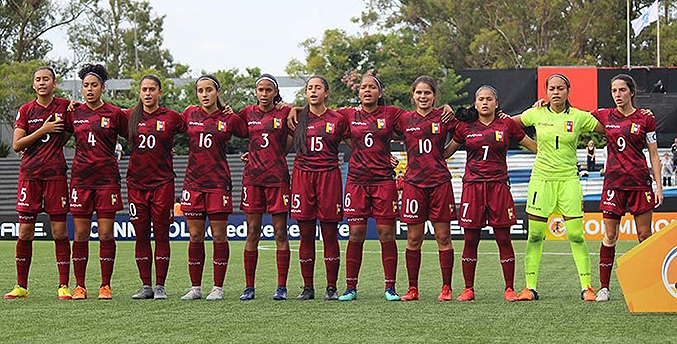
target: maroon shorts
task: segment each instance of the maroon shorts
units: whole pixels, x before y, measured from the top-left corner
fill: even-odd
[[[153,221],[160,220],[173,221],[172,215],[174,200],[174,182],[170,181],[153,189],[140,189],[128,186],[128,199],[130,220],[135,221],[140,219],[143,221],[150,221],[151,217]]]
[[[448,222],[456,218],[454,198],[451,181],[429,188],[420,188],[406,182],[404,184],[400,214],[401,221],[410,224],[417,224],[429,220],[433,222]]]
[[[393,219],[398,217],[398,195],[396,185],[394,180],[390,180],[382,183],[367,185],[358,185],[347,182],[345,190],[344,203],[344,208],[345,216],[349,218],[369,218],[367,217]]]
[[[185,213],[203,213],[210,214],[225,213],[229,214],[233,212],[232,199],[232,195],[230,191],[214,192],[206,192],[195,190],[188,190],[184,189],[182,192],[181,201],[181,210]]]
[[[495,228],[502,228],[509,227],[516,224],[516,218],[513,199],[510,190],[510,186],[505,182],[474,182],[470,183],[463,183],[463,187],[461,203],[459,209],[460,217],[459,224],[461,227],[473,229],[485,227],[487,224]]]
[[[341,173],[339,169],[335,169],[328,171],[304,171],[294,168],[292,175],[291,196],[290,200],[291,210],[291,218],[298,220],[307,220],[318,219],[322,221],[333,222],[341,221],[343,218],[342,203],[342,184]]]
[[[70,193],[70,212],[74,215],[90,215],[95,211],[98,213],[114,213],[123,209],[123,204],[120,187],[107,189],[84,189],[72,185]]]
[[[655,204],[655,197],[652,190],[616,190],[604,189],[601,196],[600,209],[604,215],[615,215],[616,217],[625,215],[627,208],[633,216],[639,214],[641,214],[653,209]]]
[[[16,211],[24,213],[37,214],[43,211],[51,215],[58,215],[67,214],[69,210],[68,195],[68,185],[66,180],[19,180],[16,207]]]
[[[242,192],[240,209],[246,213],[251,214],[261,214],[266,213],[274,214],[285,213],[289,211],[289,200],[290,190],[289,186],[275,187],[271,187],[255,185],[243,185]]]

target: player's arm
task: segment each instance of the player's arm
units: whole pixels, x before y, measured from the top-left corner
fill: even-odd
[[[291,107],[290,111],[287,117],[287,124],[291,131],[295,130],[296,126],[298,123],[298,113],[304,109],[301,107]]]
[[[450,157],[460,148],[461,144],[452,139],[449,142],[445,147],[444,152],[444,158],[447,159]]]
[[[660,159],[658,153],[657,142],[655,132],[647,133],[647,146],[649,153],[651,164],[653,178],[656,183],[655,200],[655,209],[661,206],[663,202],[662,182],[661,177],[661,168]]]
[[[604,135],[605,134],[605,130],[604,125],[600,122],[598,121],[594,129],[595,132],[599,133]]]
[[[294,145],[294,137],[291,135],[287,135],[285,145],[285,155],[289,154],[291,151]]]
[[[532,139],[529,136],[525,135],[523,139],[517,143],[526,148],[533,153],[537,153],[537,143]]]
[[[62,119],[55,119],[53,113],[43,124],[39,129],[26,136],[26,130],[20,128],[16,128],[13,137],[13,150],[17,152],[21,151],[30,146],[48,133],[61,133],[64,129],[64,123]]]
[[[517,115],[510,117],[516,124],[523,128],[526,127],[522,121],[521,118],[522,115],[520,114],[518,115]]]

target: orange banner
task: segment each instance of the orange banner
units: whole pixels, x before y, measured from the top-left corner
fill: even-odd
[[[548,77],[553,74],[558,73],[565,75],[569,80],[571,84],[569,99],[573,107],[588,111],[592,111],[597,109],[598,94],[597,79],[597,68],[593,67],[539,67],[537,72],[538,76],[538,99],[546,99],[545,83]]]
[[[586,240],[602,240],[605,231],[602,217],[602,213],[585,213],[583,219],[583,224]],[[548,221],[549,229],[546,233],[546,240],[567,240],[566,231],[566,225],[561,215],[553,214]],[[632,215],[626,215],[621,218],[619,229],[620,233],[619,240],[637,240],[637,235],[636,226]],[[673,222],[677,221],[677,212],[654,212],[652,218],[652,233],[658,232]]]

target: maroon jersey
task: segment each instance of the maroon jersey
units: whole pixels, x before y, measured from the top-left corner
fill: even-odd
[[[604,182],[604,189],[631,190],[650,190],[652,182],[643,150],[646,146],[646,142],[651,139],[655,142],[656,123],[654,117],[643,114],[638,110],[627,116],[623,115],[615,109],[601,109],[591,112],[605,127],[605,134],[607,138],[607,148],[608,154]]]
[[[105,102],[100,108],[93,110],[85,104],[78,107],[71,116],[67,116],[66,125],[66,130],[73,132],[76,143],[75,155],[73,159],[71,178],[71,186],[88,189],[97,189],[118,188],[120,184],[120,178],[115,151],[118,135],[127,137],[127,116],[118,108]]]
[[[274,109],[268,112],[264,112],[257,106],[247,106],[238,113],[247,125],[249,139],[249,161],[245,166],[243,174],[243,185],[252,185],[276,187],[291,185],[286,158],[286,143],[288,135],[287,117],[291,108]]]
[[[328,108],[322,115],[318,116],[312,113],[308,114],[308,128],[306,134],[306,153],[296,152],[294,164],[294,168],[304,171],[329,171],[339,167],[338,156],[338,150],[341,140],[348,135],[348,123],[345,117],[339,113]]]
[[[53,133],[49,133],[36,141],[30,146],[26,148],[22,156],[19,175],[19,180],[66,180],[67,165],[64,156],[62,139],[64,134]],[[68,100],[54,97],[52,101],[47,107],[43,107],[34,100],[21,106],[17,115],[15,123],[15,128],[23,129],[27,136],[39,129],[52,114],[65,120],[66,110],[69,104]]]
[[[467,159],[465,171],[463,178],[463,182],[488,181],[505,181],[509,180],[507,169],[506,156],[510,140],[517,142],[521,141],[525,136],[523,129],[519,126],[510,118],[502,119],[496,116],[493,121],[487,125],[477,120],[469,123],[465,122],[460,122],[456,128],[453,138],[457,143],[465,144],[467,155]]]
[[[417,111],[407,112],[401,116],[395,126],[396,131],[404,135],[408,161],[405,176],[405,182],[421,188],[435,187],[450,180],[451,176],[444,158],[444,149],[448,134],[452,134],[458,122],[455,118],[446,124],[441,121],[442,110],[435,109],[426,116],[421,116]]]
[[[126,177],[128,186],[138,189],[154,189],[174,179],[175,175],[173,168],[172,150],[173,146],[173,141],[175,134],[186,132],[186,123],[183,117],[176,112],[159,106],[155,112],[149,114],[143,110],[137,129],[137,134],[131,143],[131,149],[128,172]],[[127,115],[131,114],[131,109],[126,111]]]
[[[399,118],[405,111],[393,106],[379,106],[375,112],[369,113],[351,108],[346,108],[338,111],[347,118],[349,125],[352,153],[349,163],[348,180],[351,184],[364,185],[391,180],[394,178],[394,171],[390,162],[390,143],[392,139],[395,125]]]
[[[189,141],[189,159],[183,186],[183,190],[194,190],[205,192],[232,191],[232,185],[231,176],[226,153],[228,141],[232,135],[243,137],[247,136],[247,128],[239,116],[232,114],[224,115],[220,109],[210,114],[206,113],[200,106],[190,106],[183,113],[187,126]]]

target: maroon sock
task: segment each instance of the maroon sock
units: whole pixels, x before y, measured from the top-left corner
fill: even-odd
[[[213,245],[213,268],[214,286],[219,287],[223,287],[223,285],[228,265],[229,257],[229,242],[218,243],[214,242]]]
[[[304,282],[304,287],[313,287],[315,254],[315,221],[306,221],[298,220],[298,224],[300,232],[299,261],[300,262],[301,272]]]
[[[254,251],[250,251],[244,250],[244,265],[246,280],[246,287],[255,287],[255,276],[258,257],[258,250]]]
[[[17,280],[17,284],[23,288],[27,288],[29,271],[31,263],[32,257],[32,240],[27,240],[17,239],[16,250],[16,258]]]
[[[473,288],[474,284],[474,278],[476,269],[478,246],[480,239],[481,231],[478,229],[464,229],[464,247],[462,255],[462,269],[466,288]]]
[[[358,281],[358,277],[361,264],[362,260],[363,250],[363,242],[359,242],[349,241],[347,246],[346,255],[346,284],[348,288],[356,289]]]
[[[439,251],[439,258],[442,275],[442,279],[443,285],[447,285],[451,286],[452,271],[453,267],[454,253],[453,249],[449,249],[447,250]]]
[[[74,241],[72,249],[72,256],[74,273],[76,280],[76,284],[84,288],[85,284],[86,269],[88,260],[89,252],[89,241]]]
[[[321,222],[321,227],[323,239],[325,268],[326,270],[327,287],[336,287],[337,283],[340,264],[340,248],[338,240],[338,222]]]
[[[204,242],[195,243],[190,241],[188,252],[188,265],[190,278],[191,282],[191,286],[202,286],[202,279],[205,260],[205,247]]]
[[[381,242],[382,263],[384,271],[385,285],[386,288],[392,288],[395,286],[398,260],[398,256],[397,247],[396,241],[391,241],[387,242]]]
[[[67,237],[62,239],[55,239],[55,251],[56,261],[59,277],[59,285],[68,285],[69,281],[70,269],[70,253],[71,249],[69,240]]]
[[[102,277],[101,286],[110,286],[111,277],[113,271],[116,253],[116,243],[114,239],[109,240],[100,241],[99,257]]]
[[[155,263],[156,285],[165,285],[165,282],[170,262],[171,250],[170,248],[169,231],[168,225],[154,223],[155,255],[154,254]]]
[[[152,250],[150,240],[150,229],[141,223],[138,222],[133,225],[136,231],[135,250],[135,258],[140,278],[142,281],[143,285],[151,285],[152,283],[151,275],[152,271]]]
[[[278,280],[278,286],[286,287],[289,268],[290,262],[290,249],[282,250],[278,249],[276,253],[276,257]]]
[[[408,275],[409,281],[409,287],[418,287],[418,278],[421,262],[421,250],[411,250],[407,248],[405,253],[406,263],[406,267]]]
[[[500,261],[504,277],[505,285],[506,288],[514,288],[515,260],[514,250],[511,241],[510,232],[509,228],[500,228],[494,230],[494,236],[499,248]]]
[[[609,288],[610,280],[613,267],[614,260],[615,254],[615,246],[611,247],[608,247],[602,244],[600,248],[600,259],[599,263],[601,288]]]

